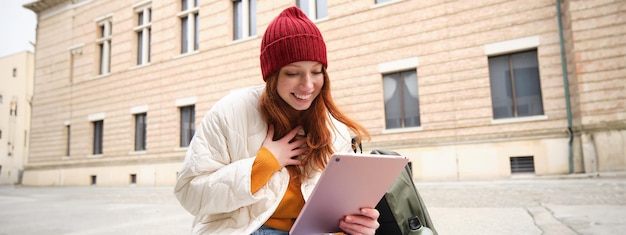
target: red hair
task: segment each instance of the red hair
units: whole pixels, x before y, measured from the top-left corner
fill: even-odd
[[[287,168],[292,176],[299,180],[308,177],[309,170],[316,169],[323,170],[333,152],[332,133],[330,128],[334,128],[329,116],[330,115],[340,122],[344,124],[361,140],[365,137],[369,139],[369,134],[366,129],[342,113],[334,103],[331,94],[329,76],[323,67],[324,81],[320,94],[315,99],[307,110],[301,111],[295,110],[280,97],[277,91],[278,77],[279,71],[267,77],[265,91],[260,98],[260,107],[262,115],[267,123],[274,126],[275,132],[272,140],[277,140],[283,137],[297,126],[301,125],[306,135],[309,150],[304,157],[299,158],[302,162],[301,167],[295,166],[288,166]]]

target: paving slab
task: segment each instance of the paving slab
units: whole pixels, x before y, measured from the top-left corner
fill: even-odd
[[[522,208],[430,208],[429,213],[437,230],[440,235],[452,234],[475,235],[521,234],[526,235],[541,235],[542,231],[534,224],[533,218],[527,211]]]

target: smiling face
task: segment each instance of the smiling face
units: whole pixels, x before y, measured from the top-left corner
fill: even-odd
[[[278,75],[277,92],[282,99],[293,108],[300,111],[307,110],[311,105],[313,100],[319,95],[323,85],[324,85],[324,75],[322,69],[323,67],[321,63],[312,61],[299,61],[287,65],[281,68]]]

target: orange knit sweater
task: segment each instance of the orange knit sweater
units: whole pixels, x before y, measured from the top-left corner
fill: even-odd
[[[305,202],[300,188],[301,183],[296,181],[291,178],[286,192],[275,212],[265,224],[267,226],[277,229],[288,231],[290,230],[304,205]],[[257,192],[260,188],[268,182],[272,174],[280,170],[281,168],[280,164],[270,151],[263,146],[258,152],[252,167],[251,178],[251,192],[253,193]]]

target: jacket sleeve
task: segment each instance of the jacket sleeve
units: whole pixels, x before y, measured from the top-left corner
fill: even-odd
[[[226,136],[236,138],[232,133],[228,133],[228,127],[223,119],[215,112],[209,111],[197,129],[188,149],[175,186],[175,195],[183,207],[195,216],[230,212],[254,203],[259,200],[250,192],[250,174],[255,157],[245,158],[232,162],[228,149],[242,146],[228,146],[238,142],[233,140],[227,140]],[[242,139],[239,144],[244,144]]]

